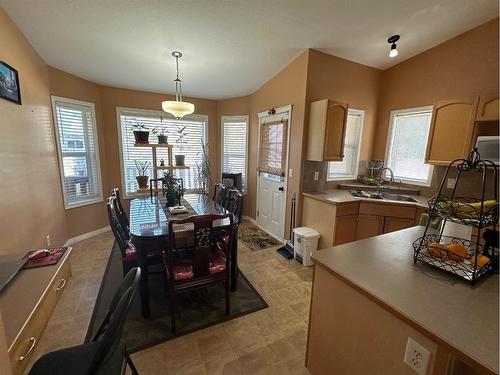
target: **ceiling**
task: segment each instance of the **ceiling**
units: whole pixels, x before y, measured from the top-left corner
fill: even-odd
[[[140,0],[0,0],[0,4],[19,27],[47,64],[100,84],[148,91],[170,93],[174,92],[175,65],[170,51],[179,50],[185,53],[180,65],[184,94],[195,97],[219,99],[250,94],[279,71],[305,48],[314,48],[333,55],[381,69],[387,68],[442,42],[498,16],[498,0],[243,0]],[[394,59],[388,57],[389,46],[385,39],[396,33],[402,35],[398,44],[399,56]]]

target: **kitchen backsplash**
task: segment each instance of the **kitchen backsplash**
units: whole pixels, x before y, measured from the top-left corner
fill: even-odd
[[[303,192],[317,192],[337,188],[338,184],[349,182],[354,182],[354,180],[337,181],[327,181],[328,162],[305,161],[303,180]],[[481,173],[463,173],[455,196],[461,196],[477,198],[481,196]],[[446,171],[447,166],[435,166],[433,170],[433,174],[430,187],[402,184],[397,183],[393,186],[403,186],[420,189],[420,195],[429,197],[434,196],[438,192],[441,182]],[[493,198],[494,186],[494,181],[493,176],[488,176],[489,183],[486,188],[486,195],[487,199]],[[369,175],[370,171],[365,168],[365,161],[360,161],[359,166],[358,174],[363,175]],[[447,178],[456,178],[457,170],[453,169]],[[314,173],[319,171],[319,180],[314,182]],[[452,189],[446,189],[447,194],[451,194]],[[377,171],[373,175],[378,176]]]

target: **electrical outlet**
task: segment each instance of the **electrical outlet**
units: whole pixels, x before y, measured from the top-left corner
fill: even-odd
[[[52,246],[51,245],[51,239],[49,233],[46,237],[47,248],[48,247]]]
[[[320,172],[316,171],[314,173],[314,181],[318,181],[319,179],[319,173]]]
[[[456,179],[450,178],[448,178],[447,181],[447,188],[452,189],[454,188],[456,183]]]
[[[404,362],[418,374],[421,375],[425,375],[427,374],[431,356],[431,353],[425,348],[410,337],[408,337],[404,358]]]

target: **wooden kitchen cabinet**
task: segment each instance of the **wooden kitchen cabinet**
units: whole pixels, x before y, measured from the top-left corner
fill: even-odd
[[[356,240],[363,239],[383,234],[384,230],[384,221],[385,217],[384,216],[364,214],[359,214],[358,219],[356,235]]]
[[[439,101],[434,104],[425,159],[426,163],[437,165],[446,165],[456,159],[466,157],[471,150],[471,144],[478,105],[479,96],[467,98],[441,101]]]
[[[479,101],[479,105],[476,118],[476,121],[499,121],[499,97],[498,93],[493,95],[489,95],[481,96]]]
[[[310,103],[309,121],[308,126],[308,142],[306,159],[313,161],[339,161],[343,160],[344,154],[344,142],[348,109],[348,104],[328,99]]]
[[[387,233],[404,229],[414,226],[414,219],[412,218],[403,218],[389,217],[385,217],[383,233]]]
[[[346,243],[356,241],[356,236],[358,221],[358,214],[351,214],[353,215],[339,216],[336,218],[335,237],[334,246]]]

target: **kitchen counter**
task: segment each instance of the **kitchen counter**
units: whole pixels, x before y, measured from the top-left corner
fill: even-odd
[[[319,192],[303,192],[302,195],[308,197],[321,201],[332,204],[346,203],[351,202],[362,201],[374,203],[387,204],[395,204],[399,205],[412,206],[424,208],[428,208],[428,203],[427,203],[430,198],[428,197],[417,195],[407,195],[418,201],[416,202],[401,201],[397,201],[386,199],[376,199],[357,197],[352,196],[348,190],[332,189]]]
[[[334,279],[348,285],[398,318],[408,325],[451,353],[477,366],[485,373],[497,373],[499,368],[499,300],[498,275],[491,275],[482,281],[475,287],[451,275],[421,263],[414,265],[412,242],[423,233],[424,227],[410,228],[318,251],[313,256],[315,264],[332,275]],[[346,199],[357,199],[347,194],[324,193],[323,198],[333,203],[342,202]],[[313,285],[313,297],[310,328],[314,326],[314,317],[318,316],[314,309],[317,290]],[[337,288],[323,288],[324,295],[332,294]]]

